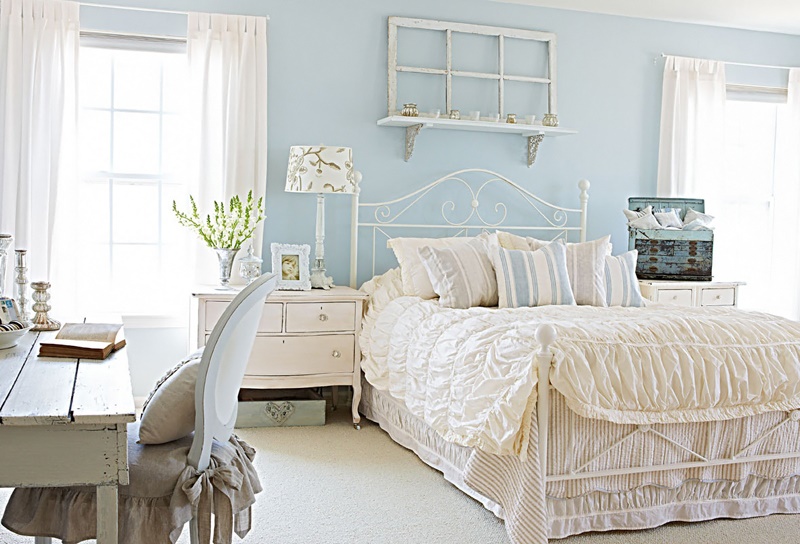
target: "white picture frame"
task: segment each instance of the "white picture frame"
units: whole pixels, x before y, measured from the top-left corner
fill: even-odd
[[[309,271],[309,264],[310,246],[306,244],[290,244],[272,243],[270,247],[272,256],[272,271],[278,275],[276,290],[311,290],[311,285]]]

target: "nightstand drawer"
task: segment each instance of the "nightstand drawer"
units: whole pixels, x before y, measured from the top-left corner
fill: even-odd
[[[245,374],[249,376],[283,376],[354,372],[355,335],[329,335],[331,336],[301,337],[284,336],[276,337],[256,337],[252,353]]]
[[[701,306],[735,306],[735,288],[706,288],[701,290]]]
[[[657,302],[689,307],[692,306],[692,289],[663,289],[658,291],[657,296]]]
[[[283,304],[279,303],[265,303],[264,309],[259,323],[258,332],[267,333],[278,333],[282,332],[283,309]],[[206,331],[210,332],[221,316],[224,311],[229,305],[229,301],[208,301],[205,306],[205,323]]]
[[[295,333],[338,332],[355,330],[356,316],[356,304],[352,302],[306,303],[288,302],[286,310],[286,333]]]

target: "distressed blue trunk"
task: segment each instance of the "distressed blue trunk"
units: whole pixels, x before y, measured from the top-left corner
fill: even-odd
[[[691,280],[710,281],[712,277],[713,247],[713,231],[708,230],[694,231],[645,229],[629,229],[629,249],[636,249],[638,253],[636,273],[639,279],[670,280]],[[682,221],[689,207],[699,212],[704,212],[704,200],[697,199],[630,197],[629,202],[629,209],[639,211],[652,204],[654,212],[669,208],[678,209]]]

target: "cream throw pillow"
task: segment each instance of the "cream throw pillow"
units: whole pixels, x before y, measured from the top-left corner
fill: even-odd
[[[195,389],[200,361],[203,353],[203,347],[189,356],[162,377],[144,404],[139,430],[139,444],[162,444],[183,438],[195,430]]]
[[[612,248],[609,235],[593,241],[566,244],[566,261],[569,280],[575,300],[578,305],[606,306],[606,288],[604,268],[606,256],[611,254]],[[531,250],[537,250],[551,243],[533,238],[527,238]]]
[[[419,255],[426,270],[434,290],[439,295],[440,303],[444,307],[465,309],[476,306],[496,306],[498,302],[497,280],[487,248],[487,243],[480,239],[471,239],[466,243],[451,247],[437,248],[426,246],[419,248]]]

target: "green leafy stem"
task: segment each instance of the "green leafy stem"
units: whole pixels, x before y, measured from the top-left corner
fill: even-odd
[[[244,205],[238,195],[232,196],[226,209],[225,202],[214,201],[214,213],[207,215],[204,220],[200,217],[197,205],[193,197],[189,196],[191,210],[188,214],[179,210],[176,201],[173,201],[172,209],[180,225],[191,228],[210,248],[219,248],[240,249],[242,244],[252,236],[258,223],[264,219],[263,210],[263,197],[254,202],[252,189],[247,195]]]

